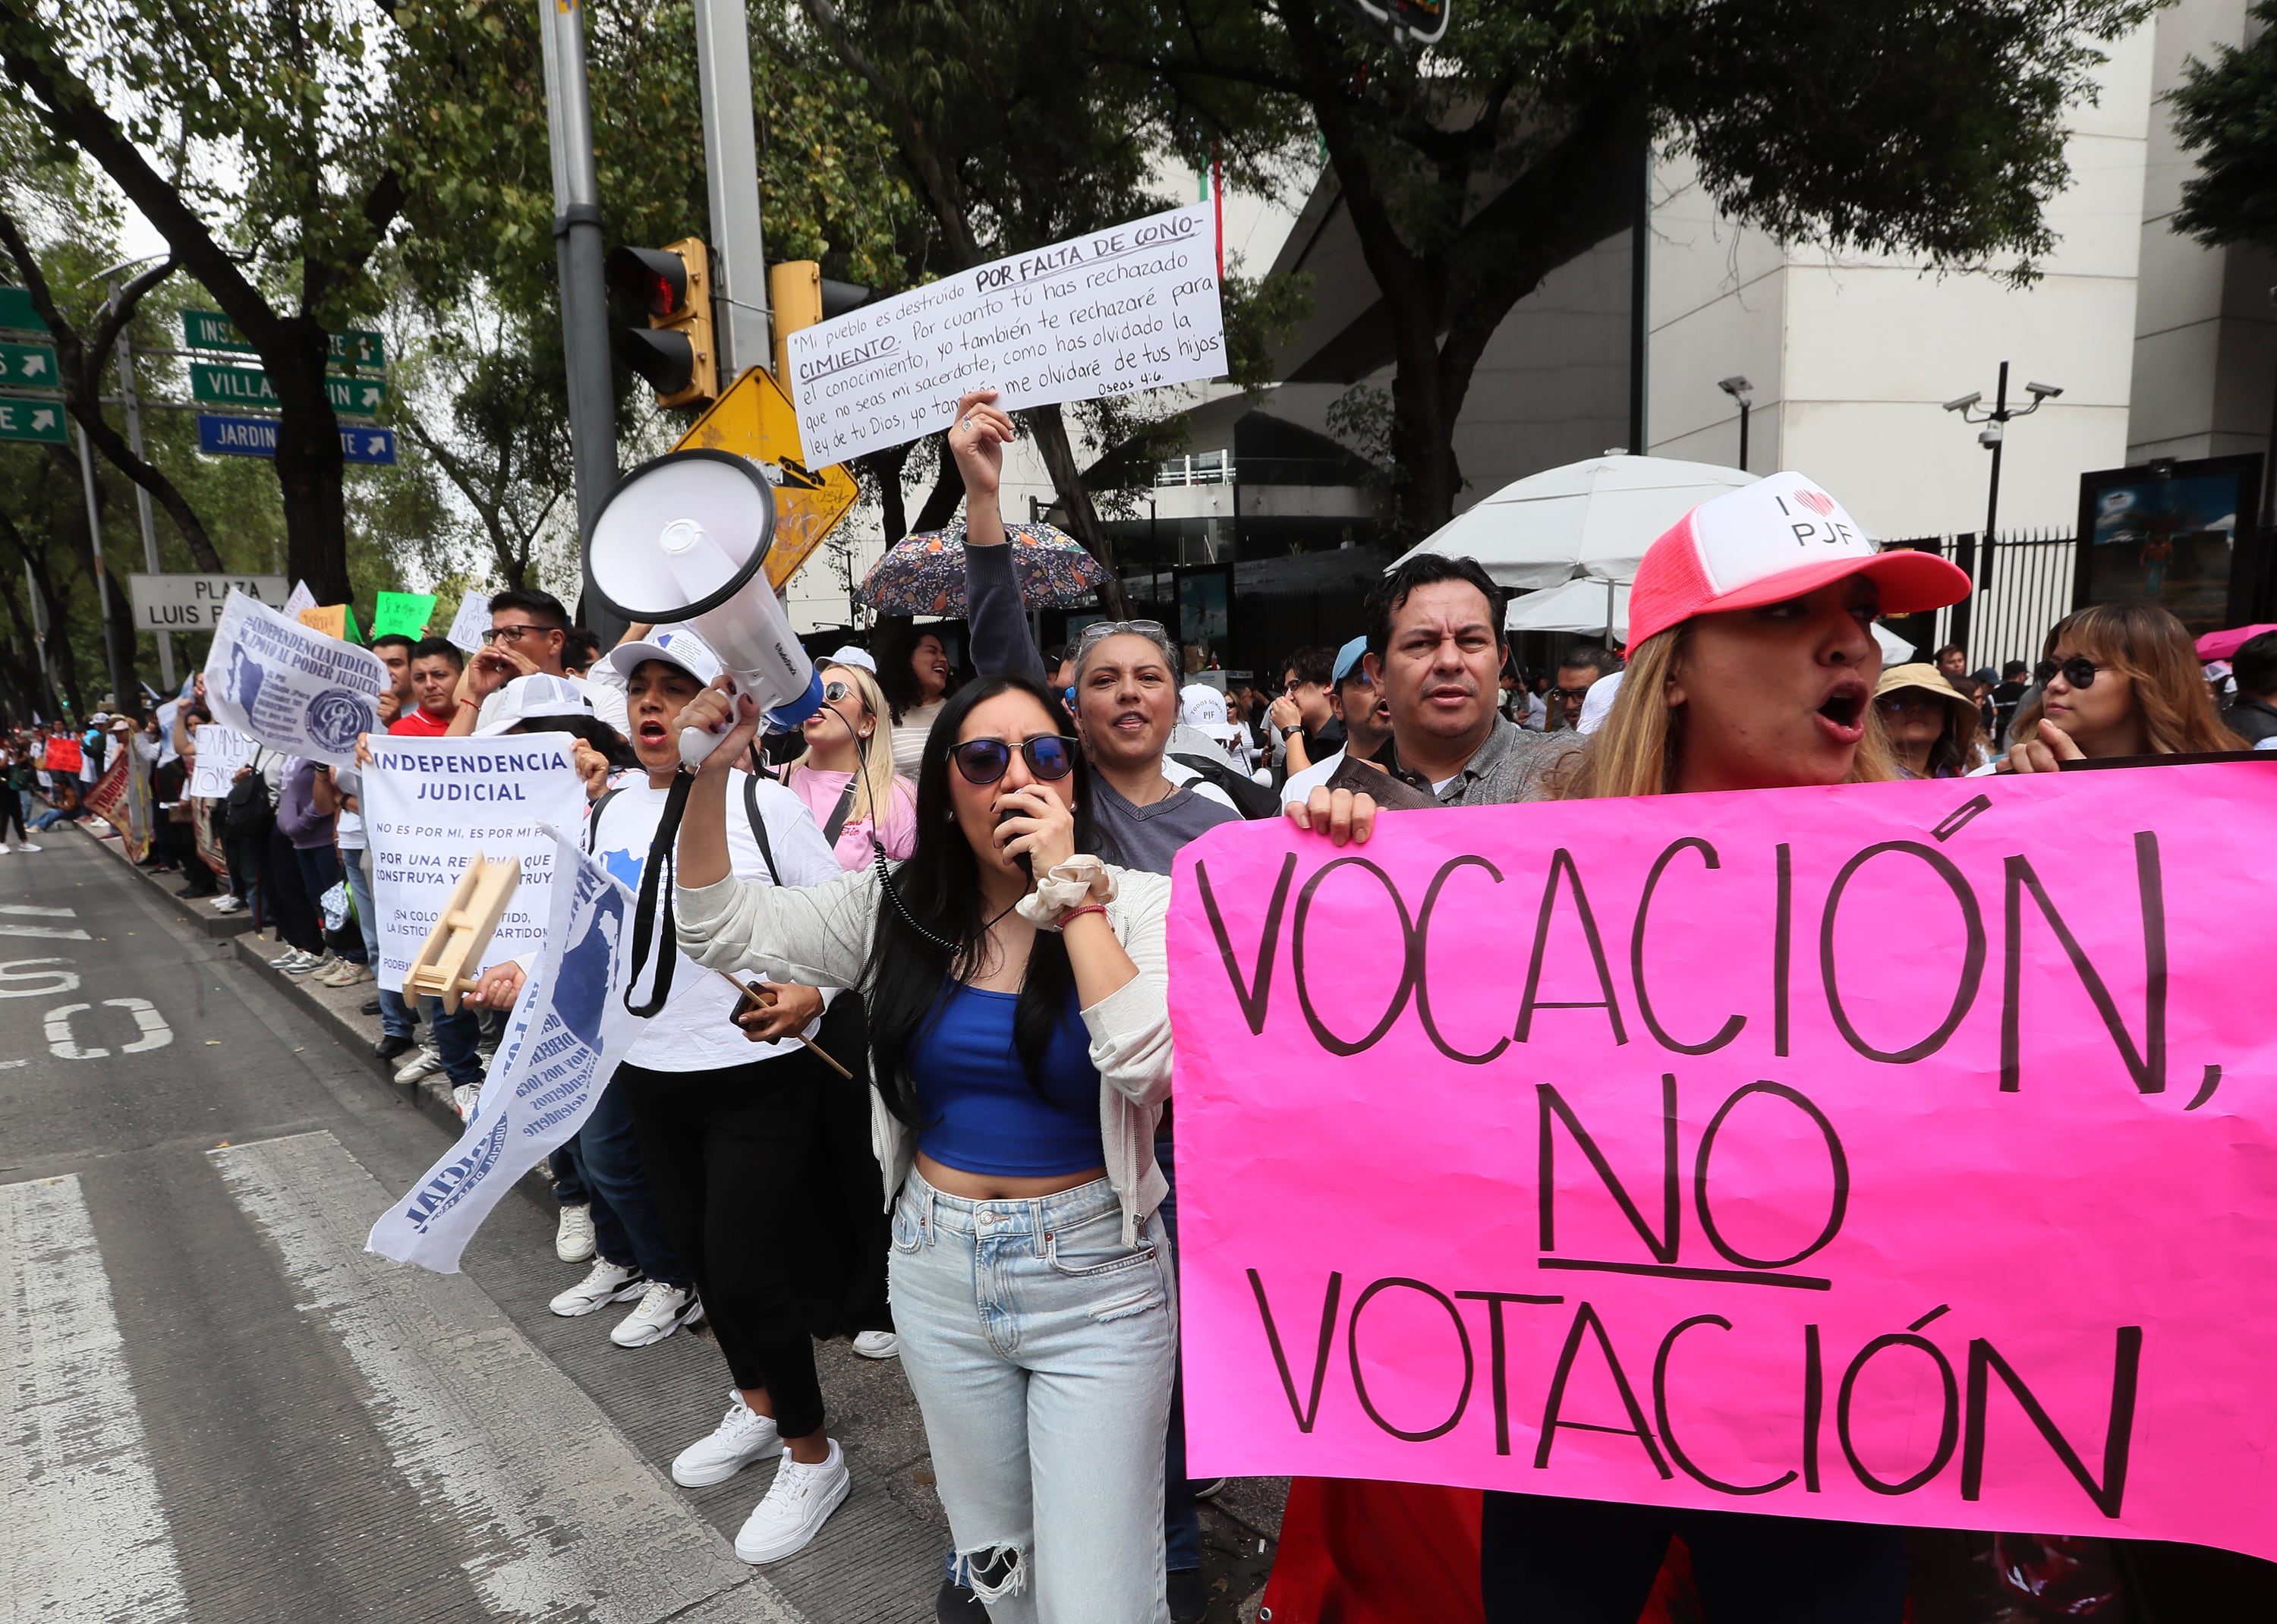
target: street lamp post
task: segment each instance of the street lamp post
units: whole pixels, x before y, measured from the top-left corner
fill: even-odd
[[[1740,411],[1739,469],[1744,473],[1748,469],[1752,385],[1745,376],[1734,375],[1718,381],[1717,387],[1735,400]]]
[[[1965,422],[1983,425],[1977,440],[1990,451],[1991,456],[1985,526],[1972,573],[1972,597],[1990,585],[1990,561],[1996,530],[2006,423],[2035,412],[2046,401],[2064,392],[2061,387],[2034,382],[2024,385],[2032,400],[2029,406],[2011,406],[2008,403],[2009,361],[2003,360],[1999,367],[1994,408],[1988,412],[1976,413],[1983,398],[1980,391],[1944,402],[1943,410],[1960,413]]]

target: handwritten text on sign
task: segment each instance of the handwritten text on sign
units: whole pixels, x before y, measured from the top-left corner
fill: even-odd
[[[786,341],[801,436],[810,467],[822,467],[948,428],[961,392],[993,387],[1006,410],[1108,396],[1225,374],[1225,352],[1210,206],[1199,203],[975,268],[793,334]]]
[[[2266,1355],[2277,1313],[2277,1029],[2237,978],[2277,937],[2277,877],[2263,850],[2277,816],[2277,763],[1390,814],[1365,848],[1253,825],[1214,831],[1180,861],[1172,927],[1186,1399],[1195,1474],[1355,1476],[1859,1521],[2182,1539],[2277,1557],[2277,1396]]]

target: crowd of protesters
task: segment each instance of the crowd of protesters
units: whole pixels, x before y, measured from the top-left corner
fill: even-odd
[[[2052,770],[2065,761],[2235,751],[2277,739],[2277,633],[2248,641],[2225,667],[2201,666],[2180,623],[2154,606],[2083,609],[2048,631],[2037,665],[1970,670],[1961,648],[1885,666],[1872,622],[1957,603],[1967,579],[1934,555],[1854,549],[1801,573],[1772,497],[1809,483],[1786,474],[1715,498],[1650,547],[1635,579],[1626,649],[1580,643],[1540,672],[1518,665],[1502,631],[1505,593],[1471,559],[1419,553],[1391,572],[1344,642],[1293,649],[1263,687],[1221,685],[1154,620],[1093,622],[1069,646],[1039,649],[1016,583],[996,489],[1012,421],[985,391],[964,398],[948,441],[966,489],[968,613],[962,641],[914,624],[821,663],[824,704],[794,735],[760,739],[756,710],[722,690],[719,659],[689,631],[639,626],[606,651],[544,591],[501,592],[472,655],[439,638],[379,637],[388,732],[430,737],[569,732],[588,794],[585,846],[639,889],[690,726],[721,741],[693,778],[666,895],[689,966],[655,986],[649,1021],[580,1131],[551,1157],[560,1261],[584,1270],[549,1306],[567,1318],[628,1304],[607,1334],[631,1351],[706,1324],[730,1378],[723,1419],[691,1416],[671,1475],[696,1487],[778,1462],[735,1544],[755,1564],[804,1550],[850,1488],[813,1342],[842,1336],[864,1357],[900,1359],[922,1412],[950,1535],[934,1605],[939,1618],[1147,1624],[1205,1616],[1199,1504],[1221,1486],[1188,1478],[1178,1366],[1175,1080],[1163,935],[1176,854],[1223,823],[1276,816],[1337,846],[1378,839],[1378,810]],[[340,990],[373,981],[380,939],[358,770],[256,751],[222,798],[194,805],[186,789],[209,712],[194,681],[169,718],[98,713],[83,730],[37,725],[1,745],[0,854],[39,851],[25,832],[73,817],[114,751],[144,752],[159,820],[149,862],[278,933],[278,972]],[[1889,1528],[1494,1494],[1469,1534],[1487,1620],[1636,1620],[1672,1537],[1683,1539],[1707,1619],[1890,1620],[1907,1616],[1907,1544]],[[466,1116],[529,964],[491,969],[458,1009],[373,987],[377,1052],[407,1085],[441,1074]],[[1384,1529],[1337,1565],[1337,1585],[1413,1587],[1431,1491],[1393,1484],[1298,1483],[1290,1512],[1323,1528]],[[1442,1616],[1414,1603],[1355,1616]]]

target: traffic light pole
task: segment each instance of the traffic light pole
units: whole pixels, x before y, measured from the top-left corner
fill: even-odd
[[[575,491],[581,546],[619,475],[603,263],[604,241],[592,143],[582,0],[539,0],[552,175],[557,210],[555,227]],[[598,606],[587,581],[587,618],[606,648],[620,640],[625,628]]]
[[[745,368],[768,365],[772,358],[766,273],[764,256],[745,0],[693,0],[712,234],[712,300],[718,376],[723,388]]]
[[[133,353],[129,335],[122,328],[117,345],[121,394],[129,446],[136,458],[147,459],[133,369]],[[162,569],[156,541],[152,501],[149,492],[138,481],[134,487],[146,568],[153,576]],[[171,697],[175,692],[177,680],[171,633],[162,630],[155,634],[164,690]]]

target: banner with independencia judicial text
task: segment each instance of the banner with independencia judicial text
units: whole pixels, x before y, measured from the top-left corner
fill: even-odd
[[[1169,943],[1177,1074],[1184,1361],[1193,1474],[1371,1477],[1838,1520],[2193,1541],[2277,1559],[2277,1395],[2267,1354],[2277,1316],[2277,1030],[2251,978],[2277,938],[2277,761],[1386,814],[1369,845],[1343,848],[1267,823],[1216,830],[1181,855]]]

